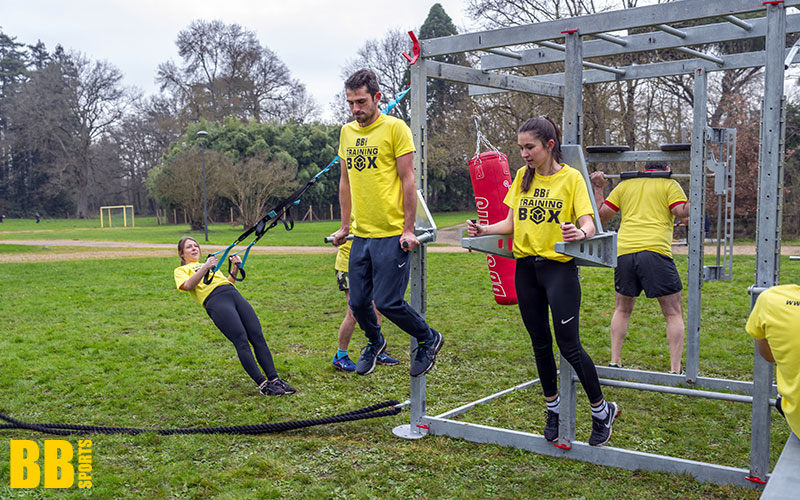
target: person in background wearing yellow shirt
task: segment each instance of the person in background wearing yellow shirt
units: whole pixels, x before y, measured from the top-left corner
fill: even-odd
[[[414,231],[417,201],[413,162],[414,146],[410,129],[402,120],[380,113],[378,106],[381,96],[376,75],[370,70],[362,69],[351,75],[345,82],[346,99],[355,120],[342,127],[340,134],[339,155],[341,159],[339,194],[342,227],[331,235],[335,246],[343,245],[350,231],[351,213],[355,222],[352,231],[354,236],[349,262],[350,296],[349,304],[355,318],[369,340],[356,364],[356,373],[366,375],[373,371],[379,357],[387,347],[372,304],[373,300],[380,313],[417,340],[418,346],[412,354],[410,376],[424,376],[434,365],[436,357],[443,343],[443,336],[431,327],[403,298],[409,281],[410,253],[419,243]]]
[[[348,241],[338,248],[334,269],[339,290],[345,293],[346,301],[348,302],[347,311],[338,331],[338,350],[332,361],[333,367],[339,370],[347,372],[352,372],[356,370],[356,366],[349,357],[348,352],[348,347],[356,326],[356,321],[349,306],[349,283],[348,266],[350,250],[353,241]],[[393,358],[385,351],[377,357],[377,364],[384,365],[395,365],[399,364],[399,360]],[[382,318],[379,312],[375,310],[377,316],[378,324],[381,324]]]
[[[178,290],[187,292],[204,307],[209,316],[220,330],[234,345],[243,368],[258,386],[261,393],[268,396],[293,394],[297,391],[286,382],[279,378],[269,349],[263,336],[260,323],[252,307],[241,295],[233,285],[241,260],[237,255],[230,258],[233,265],[230,275],[226,278],[219,272],[214,272],[211,283],[207,285],[203,283],[203,276],[217,265],[216,256],[210,256],[203,265],[199,263],[200,247],[196,240],[186,236],[178,242],[178,253],[181,259],[181,265],[174,270],[175,283]],[[266,378],[260,371],[259,364],[266,374]],[[255,353],[255,360],[251,349],[251,343]]]
[[[526,165],[519,169],[504,202],[510,208],[506,220],[484,226],[467,221],[469,236],[513,233],[513,253],[516,260],[515,285],[521,316],[531,339],[537,369],[547,406],[547,417],[543,436],[551,442],[558,438],[560,403],[557,381],[557,370],[548,315],[550,309],[556,342],[561,353],[574,369],[588,397],[592,412],[592,428],[589,445],[600,446],[610,441],[614,420],[621,412],[616,403],[605,401],[593,361],[582,347],[579,335],[579,320],[581,292],[577,265],[571,257],[555,252],[555,243],[559,241],[578,241],[594,236],[593,209],[582,173],[561,162],[561,133],[555,123],[546,117],[528,119],[518,130],[518,143]]]
[[[682,283],[672,257],[671,246],[673,231],[673,218],[678,218],[683,224],[688,225],[689,205],[684,191],[674,179],[641,177],[622,181],[614,188],[604,203],[603,188],[606,182],[603,172],[597,171],[590,176],[599,210],[600,219],[604,223],[620,211],[621,215],[617,246],[618,260],[614,275],[616,295],[615,308],[610,327],[611,349],[611,361],[609,366],[622,367],[621,352],[637,297],[643,289],[647,298],[657,298],[666,321],[666,333],[670,356],[670,373],[681,374],[681,362],[685,332],[681,302]],[[646,162],[644,172],[669,171],[669,166],[663,162]]]
[[[786,419],[794,434],[800,436],[800,332],[797,327],[800,322],[800,286],[793,284],[772,287],[760,294],[746,324],[746,331],[755,338],[757,350],[764,359],[776,364],[778,397],[776,408]]]

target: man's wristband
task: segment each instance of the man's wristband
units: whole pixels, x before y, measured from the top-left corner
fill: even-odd
[[[587,239],[588,237],[587,233],[581,228],[578,229],[582,232],[583,232],[584,236],[584,239]]]

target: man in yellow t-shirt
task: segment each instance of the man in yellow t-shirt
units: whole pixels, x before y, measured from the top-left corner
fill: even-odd
[[[364,69],[352,74],[345,83],[346,98],[355,120],[341,127],[339,153],[341,159],[339,193],[341,213],[341,228],[332,234],[334,245],[342,245],[351,229],[350,218],[354,213],[353,241],[349,261],[350,307],[359,325],[365,332],[368,342],[356,364],[356,372],[361,375],[371,374],[386,345],[371,301],[383,315],[417,340],[418,346],[411,361],[410,376],[422,376],[432,368],[443,341],[441,334],[432,328],[403,298],[409,279],[410,253],[419,243],[414,232],[417,199],[413,162],[414,148],[411,131],[403,121],[380,113],[378,106],[381,96],[375,72]]]
[[[600,204],[599,213],[602,222],[606,222],[617,213],[622,213],[617,245],[618,259],[615,275],[616,302],[610,328],[611,346],[611,366],[622,367],[621,352],[636,299],[644,289],[647,298],[657,298],[666,321],[666,332],[670,354],[670,373],[681,374],[681,360],[685,333],[681,303],[682,283],[672,258],[671,247],[674,216],[688,225],[689,207],[685,193],[677,182],[671,178],[642,177],[626,180],[617,184],[603,204],[603,187],[606,181],[602,172],[598,171],[591,174],[596,201]],[[669,171],[668,164],[661,162],[646,162],[645,172]]]
[[[800,435],[800,331],[796,328],[800,320],[800,286],[793,284],[772,287],[760,294],[746,324],[746,331],[756,339],[757,349],[763,358],[776,364],[777,372],[777,386],[779,394],[777,408],[784,416],[791,429],[796,435]]]

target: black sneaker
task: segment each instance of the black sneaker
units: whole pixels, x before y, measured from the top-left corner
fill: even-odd
[[[607,443],[610,439],[612,432],[612,426],[616,418],[621,412],[616,403],[614,402],[608,402],[608,414],[605,419],[601,419],[592,417],[592,430],[589,441],[589,444],[593,446],[601,446]]]
[[[443,344],[443,338],[442,334],[435,330],[431,329],[432,335],[424,341],[418,341],[418,345],[415,349],[416,354],[412,353],[414,356],[410,370],[410,375],[415,377],[422,376],[429,372],[434,366],[436,356]]]
[[[296,389],[291,386],[286,382],[279,378],[274,382],[277,384],[283,389],[285,395],[286,394],[293,394],[297,392]]]
[[[280,396],[285,394],[285,391],[280,383],[280,379],[277,379],[273,381],[266,381],[259,387],[259,391],[266,396]]]
[[[558,438],[559,426],[559,414],[549,410],[546,412],[548,413],[546,422],[544,430],[544,436],[547,441],[554,441]]]
[[[379,341],[375,343],[370,342],[362,349],[361,354],[356,364],[356,372],[360,375],[369,375],[375,368],[378,356],[383,353],[386,348],[387,343],[384,337],[382,335]]]

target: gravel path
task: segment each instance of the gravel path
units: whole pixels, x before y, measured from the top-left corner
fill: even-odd
[[[30,262],[147,257],[175,257],[177,250],[175,244],[81,240],[21,240],[0,240],[0,263],[15,262]],[[465,224],[439,229],[436,245],[427,247],[429,253],[459,253],[468,251],[460,247],[460,238]],[[333,254],[337,250],[331,246],[257,246],[250,251],[255,254]],[[25,245],[39,247],[49,247],[50,251],[29,253],[3,253],[2,244]],[[755,255],[755,245],[735,245],[733,255]],[[800,246],[782,246],[781,251],[782,255],[800,255]],[[673,254],[682,255],[688,254],[688,247],[676,245],[673,248]],[[58,247],[86,247],[87,251],[58,251]],[[716,246],[706,244],[704,253],[712,255],[716,253]],[[204,250],[216,251],[226,247],[213,245],[203,245]]]

